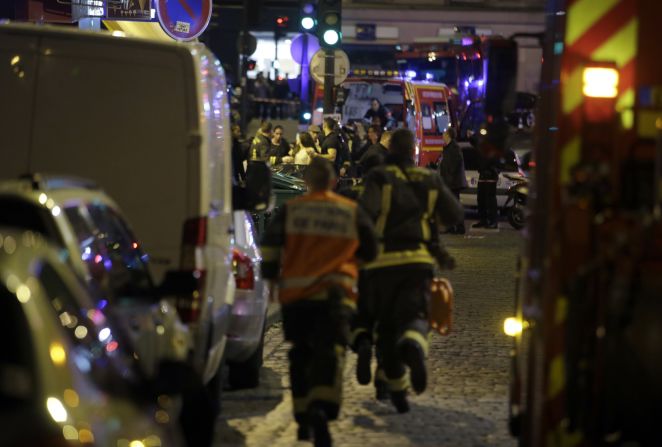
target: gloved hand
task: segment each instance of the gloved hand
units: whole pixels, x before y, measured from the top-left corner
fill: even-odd
[[[454,258],[450,254],[446,253],[441,257],[437,259],[440,268],[444,270],[453,270],[456,266],[456,262]]]

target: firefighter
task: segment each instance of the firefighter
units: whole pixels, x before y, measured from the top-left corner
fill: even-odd
[[[269,226],[264,236],[262,250],[264,258],[262,266],[264,277],[270,281],[279,278],[278,297],[281,304],[285,338],[293,345],[289,352],[290,376],[295,419],[298,424],[298,439],[309,439],[312,428],[316,447],[332,445],[326,421],[337,419],[340,405],[344,354],[349,335],[349,319],[355,307],[355,292],[358,273],[357,260],[370,261],[376,256],[377,243],[372,222],[357,203],[332,192],[336,177],[332,163],[318,156],[313,159],[303,175],[309,193],[285,204]]]
[[[372,353],[373,335],[376,317],[376,297],[371,292],[370,286],[371,282],[369,272],[362,268],[359,270],[357,311],[352,318],[351,327],[350,345],[355,353],[363,350],[361,368],[357,368],[357,381],[363,385],[369,384],[371,379],[370,368],[370,360]],[[370,170],[384,164],[384,157],[380,154],[372,154],[364,159],[362,166],[363,170],[363,176],[358,183],[340,190],[339,194],[358,201],[364,189],[364,178]],[[377,400],[388,400],[388,392],[385,375],[381,363],[381,355],[377,351],[377,366],[374,377],[375,395]]]
[[[439,242],[438,221],[449,227],[462,222],[464,211],[460,204],[435,171],[414,167],[415,135],[407,129],[399,129],[393,133],[385,166],[373,169],[367,176],[360,204],[376,223],[375,228],[380,241],[377,259],[364,267],[370,276],[371,291],[377,298],[377,342],[392,402],[400,413],[409,411],[406,374],[408,366],[412,389],[419,394],[425,390],[427,383],[425,360],[428,349],[427,303],[435,261],[442,267],[451,267],[452,261]],[[369,361],[369,351],[358,351],[357,376]]]

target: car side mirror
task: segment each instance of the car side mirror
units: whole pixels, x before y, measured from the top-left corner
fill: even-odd
[[[244,210],[252,212],[265,211],[268,207],[271,196],[272,184],[272,176],[270,168],[265,162],[255,161],[249,161],[246,174],[245,186],[235,185],[233,189],[233,202],[235,210]]]
[[[166,272],[165,276],[162,282],[158,287],[158,291],[161,296],[172,296],[189,295],[198,289],[198,278],[196,278],[194,271],[178,271],[172,270]]]

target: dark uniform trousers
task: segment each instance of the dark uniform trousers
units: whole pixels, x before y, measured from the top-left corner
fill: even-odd
[[[377,348],[382,357],[381,361],[388,385],[389,391],[402,391],[407,388],[406,369],[398,349],[401,342],[407,340],[417,342],[426,355],[428,350],[428,335],[429,331],[428,314],[428,305],[431,281],[433,276],[432,266],[423,264],[411,264],[370,270],[371,290],[375,298],[377,320]]]
[[[497,182],[490,180],[479,180],[477,187],[477,203],[480,221],[492,224],[497,222],[497,200],[496,195],[497,191]]]
[[[358,291],[357,310],[351,320],[351,334],[349,342],[353,350],[357,353],[359,339],[367,339],[371,344],[375,344],[375,336],[376,324],[378,313],[378,297],[374,292],[372,270],[365,270],[361,269],[359,273],[358,284]],[[382,361],[382,353],[377,345],[376,353],[377,365],[374,377],[374,382],[375,386],[379,386],[379,382],[386,383],[386,377],[383,370]]]
[[[282,306],[282,311],[285,339],[293,344],[289,352],[290,370],[290,377],[295,419],[299,424],[307,424],[307,413],[310,406],[315,404],[324,410],[329,421],[337,418],[340,410],[342,391],[342,375],[344,364],[345,348],[348,342],[349,332],[349,320],[353,310],[347,306],[342,289],[333,288],[308,299],[304,299]]]

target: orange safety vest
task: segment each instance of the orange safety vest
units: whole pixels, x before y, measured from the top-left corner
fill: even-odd
[[[281,265],[281,279],[279,285],[279,299],[282,304],[286,304],[316,295],[334,285],[342,287],[349,298],[356,299],[356,281],[358,270],[355,253],[359,245],[357,225],[357,203],[329,191],[312,193],[292,200],[286,204],[285,227],[285,241]]]

